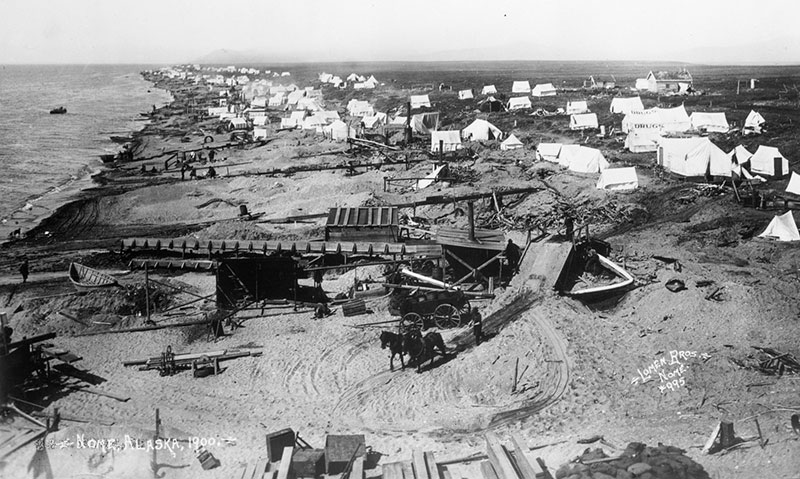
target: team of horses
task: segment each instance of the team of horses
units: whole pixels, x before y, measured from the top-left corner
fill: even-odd
[[[417,372],[420,373],[423,363],[430,360],[429,368],[432,364],[437,354],[447,358],[448,353],[441,334],[437,332],[429,332],[423,336],[422,332],[417,329],[413,329],[401,334],[383,330],[380,336],[382,349],[390,348],[390,370],[394,371],[393,363],[395,356],[399,355],[402,368],[405,369],[404,353],[409,355],[409,364],[414,363],[417,365]]]

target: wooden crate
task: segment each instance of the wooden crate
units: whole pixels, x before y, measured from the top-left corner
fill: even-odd
[[[266,441],[267,453],[269,462],[276,462],[281,460],[282,454],[285,447],[293,447],[295,443],[295,434],[291,427],[268,434],[266,437]]]
[[[353,457],[358,457],[366,455],[365,436],[362,434],[358,435],[329,435],[326,437],[325,452],[325,458],[326,474],[330,475],[342,472]]]

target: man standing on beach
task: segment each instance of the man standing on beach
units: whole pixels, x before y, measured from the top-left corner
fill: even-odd
[[[20,273],[22,276],[23,280],[23,284],[26,283],[29,273],[29,263],[27,258],[24,258],[23,262],[20,266],[19,269]]]
[[[471,312],[473,332],[475,340],[476,346],[480,344],[483,338],[482,327],[482,317],[477,307],[473,307]]]

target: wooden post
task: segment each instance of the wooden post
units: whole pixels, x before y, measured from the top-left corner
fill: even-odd
[[[468,207],[468,214],[469,234],[469,240],[475,242],[474,212],[474,205],[471,201],[467,203]]]
[[[516,358],[515,366],[513,383],[511,392],[513,393],[516,391],[518,376],[519,357]]]
[[[157,451],[155,445],[159,437],[160,421],[159,410],[160,409],[156,408],[155,413],[155,430],[153,440],[153,448],[151,466],[155,478],[159,477],[157,473]]]
[[[740,80],[737,80],[737,95],[741,94],[740,93]]]
[[[440,163],[443,162],[443,140],[439,140],[439,161]]]
[[[147,262],[145,262],[145,284],[146,306],[146,322],[149,324],[151,320],[150,309],[149,283],[149,270]]]
[[[735,444],[735,439],[734,424],[731,422],[722,421],[720,424],[720,441],[722,448],[726,448],[731,446]]]
[[[5,328],[7,324],[7,313],[3,312],[0,312],[0,355],[4,355],[8,354],[8,344],[5,332]]]

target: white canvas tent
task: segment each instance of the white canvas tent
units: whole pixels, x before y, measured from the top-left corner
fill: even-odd
[[[274,95],[269,99],[268,106],[273,107],[277,107],[282,105],[284,99],[284,95],[283,93],[279,93]]]
[[[502,131],[487,121],[480,119],[475,119],[470,125],[463,129],[461,133],[462,137],[465,141],[483,141],[493,139],[502,139]]]
[[[634,153],[655,152],[658,150],[658,144],[662,138],[657,130],[631,130],[626,137],[624,147]]]
[[[692,128],[702,131],[723,133],[727,132],[729,128],[727,120],[724,112],[693,112],[690,118]]]
[[[376,127],[380,125],[385,125],[387,121],[388,117],[386,113],[381,112],[377,112],[371,116],[366,116],[362,118],[365,128],[371,129]]]
[[[721,150],[707,138],[665,138],[660,142],[658,150],[658,163],[668,170],[679,175],[687,177],[695,177],[704,176],[708,173],[714,176],[731,177],[731,161],[730,156]]]
[[[507,110],[511,111],[520,109],[531,108],[531,102],[529,97],[513,97],[509,99]]]
[[[757,150],[750,159],[750,172],[768,176],[781,177],[789,173],[788,161],[780,152],[777,148],[768,146],[760,145]]]
[[[745,121],[744,126],[742,131],[743,135],[752,134],[761,134],[762,127],[766,120],[757,112],[751,110],[747,117]]]
[[[603,170],[597,184],[597,188],[616,191],[621,190],[630,190],[638,188],[638,178],[636,172],[635,167],[626,167],[622,168],[607,168]]]
[[[473,94],[471,89],[469,90],[462,90],[458,92],[458,96],[459,100],[471,99],[474,98]]]
[[[265,116],[259,116],[254,118],[253,119],[253,125],[256,126],[263,126],[268,124],[269,122],[269,117]]]
[[[368,116],[374,114],[373,107],[366,101],[352,99],[348,102],[347,109],[348,113],[352,116]]]
[[[323,127],[323,133],[325,137],[338,142],[346,141],[348,137],[349,128],[346,123],[340,120],[336,120],[329,125]]]
[[[538,160],[543,160],[553,162],[558,162],[558,157],[560,153],[562,147],[562,143],[539,143],[536,151]]]
[[[766,238],[774,238],[780,241],[796,241],[800,240],[800,233],[798,230],[792,211],[788,211],[782,215],[775,216],[771,221],[763,233],[760,234],[759,237]]]
[[[261,139],[266,139],[268,136],[267,129],[265,128],[254,128],[253,133],[253,138],[254,140]]]
[[[613,98],[610,107],[610,113],[621,113],[626,114],[632,111],[640,110],[644,110],[644,107],[642,103],[641,98],[637,96],[637,97],[622,98],[618,97]]]
[[[483,95],[492,95],[497,93],[496,87],[493,85],[487,85],[482,88],[481,93]]]
[[[672,108],[657,108],[660,119],[663,126],[662,129],[666,132],[685,132],[691,129],[692,124],[690,118],[683,105]]]
[[[512,93],[530,93],[531,89],[529,81],[514,81],[512,87]]]
[[[637,78],[635,82],[635,89],[638,90],[649,90],[650,85],[648,80],[645,78]]]
[[[732,171],[741,176],[742,174],[742,167],[749,162],[753,154],[748,151],[743,145],[738,145],[728,154],[731,159],[731,165]]]
[[[563,145],[559,154],[558,160],[559,164],[566,166],[569,170],[582,173],[597,173],[607,168],[609,164],[600,150],[578,145]]]
[[[233,130],[234,129],[246,129],[247,127],[247,122],[244,118],[238,117],[234,118],[227,119],[228,123],[228,127]]]
[[[449,152],[461,149],[462,145],[461,144],[460,131],[456,130],[451,131],[431,131],[431,152],[439,152],[439,144],[441,140],[443,143],[442,147],[444,152]]]
[[[412,110],[414,108],[431,107],[430,101],[428,95],[411,95],[410,98],[411,106]]]
[[[792,194],[800,195],[800,175],[792,171],[791,175],[790,180],[785,191]]]
[[[596,113],[586,113],[584,114],[575,114],[571,115],[570,120],[570,129],[575,130],[594,129],[598,128],[598,121]]]
[[[568,114],[577,114],[588,113],[589,109],[586,100],[580,101],[567,101],[566,112]]]
[[[550,82],[545,84],[537,84],[531,92],[532,96],[538,97],[551,96],[556,96],[557,92],[556,88]]]
[[[660,110],[655,108],[644,110],[640,110],[632,111],[626,114],[621,123],[621,128],[624,133],[628,133],[634,130],[645,131],[643,130],[654,131],[662,130],[664,126],[661,117]]]
[[[523,148],[523,143],[513,134],[511,134],[501,143],[500,148],[503,151],[518,149]]]

